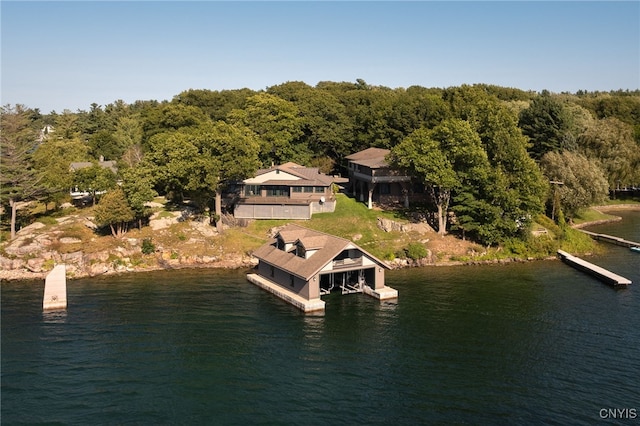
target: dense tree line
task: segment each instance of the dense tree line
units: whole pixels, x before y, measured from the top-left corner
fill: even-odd
[[[103,107],[93,103],[88,110],[43,114],[37,109],[9,105],[2,107],[2,202],[13,221],[20,202],[37,198],[57,206],[67,198],[70,186],[103,191],[119,187],[118,193],[105,199],[105,203],[122,203],[130,210],[110,207],[121,214],[118,223],[141,221],[148,213],[143,204],[159,193],[175,200],[190,198],[216,221],[221,213],[220,196],[227,182],[250,176],[260,167],[292,161],[320,167],[326,173],[344,173],[344,156],[369,147],[390,148],[389,162],[412,173],[429,191],[441,233],[450,229],[489,245],[526,234],[527,224],[538,212],[552,213],[559,207],[569,217],[582,207],[603,200],[611,189],[640,184],[640,91],[559,93],[538,93],[490,85],[461,86],[442,89],[416,86],[394,89],[357,82],[320,82],[314,87],[301,82],[288,82],[260,90],[186,90],[169,101],[137,101],[131,105],[119,100]],[[73,173],[68,168],[73,161],[97,161],[101,158],[118,161],[118,177],[99,165]],[[110,219],[105,208],[101,217],[106,226]],[[551,190],[549,182],[562,182]],[[114,226],[114,234],[126,228]]]

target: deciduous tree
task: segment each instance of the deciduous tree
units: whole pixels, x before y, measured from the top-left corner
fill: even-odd
[[[87,191],[91,193],[94,205],[95,205],[99,194],[115,187],[117,178],[114,172],[109,168],[101,166],[95,163],[92,166],[79,169],[73,172],[72,179],[73,185],[83,191]]]
[[[248,129],[219,121],[193,129],[185,129],[181,131],[158,135],[152,139],[152,150],[149,157],[155,166],[156,175],[166,190],[190,194],[199,200],[202,205],[208,205],[214,200],[215,215],[219,218],[221,214],[221,190],[228,181],[244,179],[254,173],[260,165],[258,157],[259,144],[254,133]],[[218,228],[221,232],[221,222],[217,221]]]
[[[127,232],[128,224],[135,219],[135,213],[128,203],[124,191],[119,187],[106,193],[95,208],[95,220],[99,226],[109,226],[114,237],[120,237]]]
[[[45,198],[45,202],[52,201],[56,203],[56,207],[64,198],[68,197],[69,191],[73,184],[73,175],[70,169],[70,163],[87,159],[88,151],[87,146],[77,139],[70,139],[56,138],[52,137],[41,143],[33,154],[34,166],[42,180],[42,184],[46,191]]]
[[[583,134],[577,139],[578,150],[583,153],[589,158],[597,161],[605,173],[611,189],[636,183],[637,173],[637,168],[640,164],[640,145],[634,141],[631,126],[615,118],[608,118],[602,120],[598,120],[591,124]]]
[[[582,154],[565,151],[563,152],[548,152],[541,160],[541,167],[546,177],[551,181],[558,182],[554,187],[551,194],[552,197],[558,196],[558,200],[552,200],[552,204],[559,203],[565,214],[571,217],[581,208],[596,204],[601,204],[608,196],[608,182],[602,170],[594,160],[590,160]]]
[[[260,142],[260,158],[265,167],[272,163],[282,164],[288,161],[292,161],[305,164],[312,156],[307,146],[298,143],[301,136],[303,122],[300,116],[298,108],[292,103],[273,95],[265,93],[260,93],[247,99],[246,108],[232,111],[228,117],[230,122],[251,129],[257,136]]]
[[[430,130],[422,128],[415,131],[395,147],[391,151],[389,159],[392,165],[408,172],[420,180],[429,189],[432,199],[438,208],[438,233],[443,236],[446,232],[447,213],[452,190],[460,183],[451,162],[443,150],[439,141],[433,139]]]
[[[137,219],[139,228],[141,228],[142,220],[149,215],[150,208],[146,207],[146,203],[153,200],[154,197],[158,195],[154,188],[155,180],[152,174],[152,168],[148,165],[144,163],[139,163],[134,167],[125,169],[122,173],[122,188],[125,194],[128,204],[135,213],[135,219]]]

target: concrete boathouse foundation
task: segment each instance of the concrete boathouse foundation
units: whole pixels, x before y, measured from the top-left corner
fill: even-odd
[[[248,274],[247,279],[252,283],[265,290],[266,290],[306,313],[313,312],[324,311],[325,307],[325,302],[319,298],[308,300],[264,278],[257,274]]]
[[[247,274],[248,281],[269,292],[306,313],[320,312],[325,310],[325,302],[319,298],[309,300],[304,298],[257,274]],[[363,293],[381,301],[390,300],[398,299],[398,290],[386,286],[381,289],[373,289],[365,284],[362,291]]]

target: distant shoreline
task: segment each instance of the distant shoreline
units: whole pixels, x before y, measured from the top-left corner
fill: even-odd
[[[591,208],[598,211],[603,212],[601,213],[616,211],[640,211],[640,204],[620,204],[616,205],[610,205],[592,206]],[[572,225],[573,228],[577,229],[609,223],[617,222],[622,220],[622,217],[612,215],[612,218],[596,220]]]

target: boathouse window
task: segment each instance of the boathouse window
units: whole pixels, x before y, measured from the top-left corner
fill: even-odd
[[[274,277],[275,273],[275,269],[273,265],[270,265],[270,276],[273,277]]]
[[[303,258],[306,258],[306,250],[301,244],[297,244],[296,247],[296,256]]]
[[[293,287],[294,287],[295,283],[294,277],[291,273],[290,276],[290,286]]]

